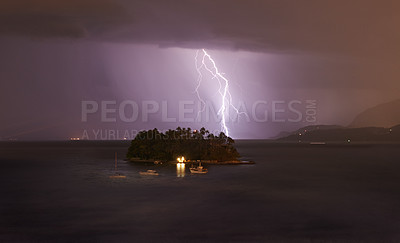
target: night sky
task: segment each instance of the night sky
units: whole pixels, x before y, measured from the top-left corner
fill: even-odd
[[[168,117],[177,117],[180,101],[198,102],[195,91],[198,74],[194,65],[196,51],[204,48],[213,56],[221,72],[229,79],[233,104],[244,103],[249,114],[255,102],[266,101],[254,113],[260,117],[266,111],[271,112],[273,101],[285,108],[292,101],[297,101],[298,110],[304,115],[306,100],[316,100],[316,121],[288,122],[294,112],[283,112],[279,121],[273,121],[271,115],[267,121],[247,120],[241,116],[238,122],[228,123],[233,138],[267,138],[275,136],[281,131],[288,131],[312,124],[328,124],[349,125],[357,114],[370,107],[400,98],[400,33],[398,29],[400,1],[354,0],[312,0],[293,1],[289,0],[238,1],[228,0],[201,1],[193,0],[180,1],[150,0],[143,1],[79,0],[60,1],[48,0],[3,0],[0,4],[0,139],[65,139],[82,136],[83,131],[88,131],[91,140],[93,130],[137,130],[154,128],[165,129],[181,126],[194,129],[205,125],[209,130],[221,129],[217,121],[190,122],[186,121],[166,122],[161,113],[151,114],[146,122],[141,116],[136,122],[123,122],[116,112],[116,122],[103,122],[100,112],[89,115],[87,121],[82,121],[82,101],[115,101],[117,107],[125,100],[135,101],[140,106],[145,101],[168,104]],[[199,91],[203,98],[219,107],[218,85],[212,77],[205,77]]]

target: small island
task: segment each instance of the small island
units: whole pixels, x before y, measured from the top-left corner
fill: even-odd
[[[248,163],[239,160],[240,155],[234,146],[234,140],[226,135],[222,132],[217,135],[211,133],[203,127],[199,130],[192,130],[189,128],[183,128],[179,127],[175,130],[169,130],[164,133],[161,132],[156,129],[139,132],[131,143],[127,155],[128,160],[134,162],[157,161],[161,161],[165,162],[174,161],[179,157],[184,156],[187,162],[193,162],[200,161],[207,164],[235,164]]]

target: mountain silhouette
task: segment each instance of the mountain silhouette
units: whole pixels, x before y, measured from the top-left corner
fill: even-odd
[[[283,131],[270,139],[276,139],[283,138],[287,137],[291,135],[297,135],[303,133],[310,132],[316,130],[328,130],[335,129],[344,128],[344,127],[337,125],[311,125],[304,127],[297,129],[299,130],[288,132],[290,131]]]
[[[374,107],[368,109],[356,116],[353,122],[348,126],[352,128],[363,127],[382,127],[389,128],[394,126],[400,123],[400,99],[394,101],[378,105]]]
[[[332,128],[327,127],[327,129],[317,129],[313,130],[299,129],[300,132],[294,133],[288,136],[280,138],[276,141],[299,142],[400,142],[400,124],[390,128],[378,127],[346,128],[348,127],[331,126]]]

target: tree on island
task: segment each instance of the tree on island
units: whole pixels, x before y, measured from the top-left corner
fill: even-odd
[[[150,159],[169,161],[175,160],[179,156],[183,156],[188,159],[193,160],[211,160],[224,161],[237,160],[240,156],[234,146],[234,141],[232,138],[228,137],[222,132],[217,136],[211,133],[203,127],[199,130],[191,130],[191,128],[183,128],[179,127],[175,130],[169,130],[164,133],[160,132],[156,128],[152,130],[144,131],[139,132],[131,143],[127,155],[128,159],[138,158],[144,160],[152,160]]]

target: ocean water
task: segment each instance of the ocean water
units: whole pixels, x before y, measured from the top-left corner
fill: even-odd
[[[0,142],[0,242],[400,242],[400,145],[352,145],[316,146],[289,144],[274,144],[267,141],[237,141],[236,145],[244,160],[255,160],[255,165],[240,165],[208,166],[209,173],[205,175],[191,175],[187,167],[184,174],[172,165],[136,165],[123,160],[130,143],[126,142]],[[115,151],[119,156],[118,163],[120,172],[126,175],[127,179],[109,179],[113,172]],[[154,169],[160,173],[158,177],[140,176],[139,171]]]

